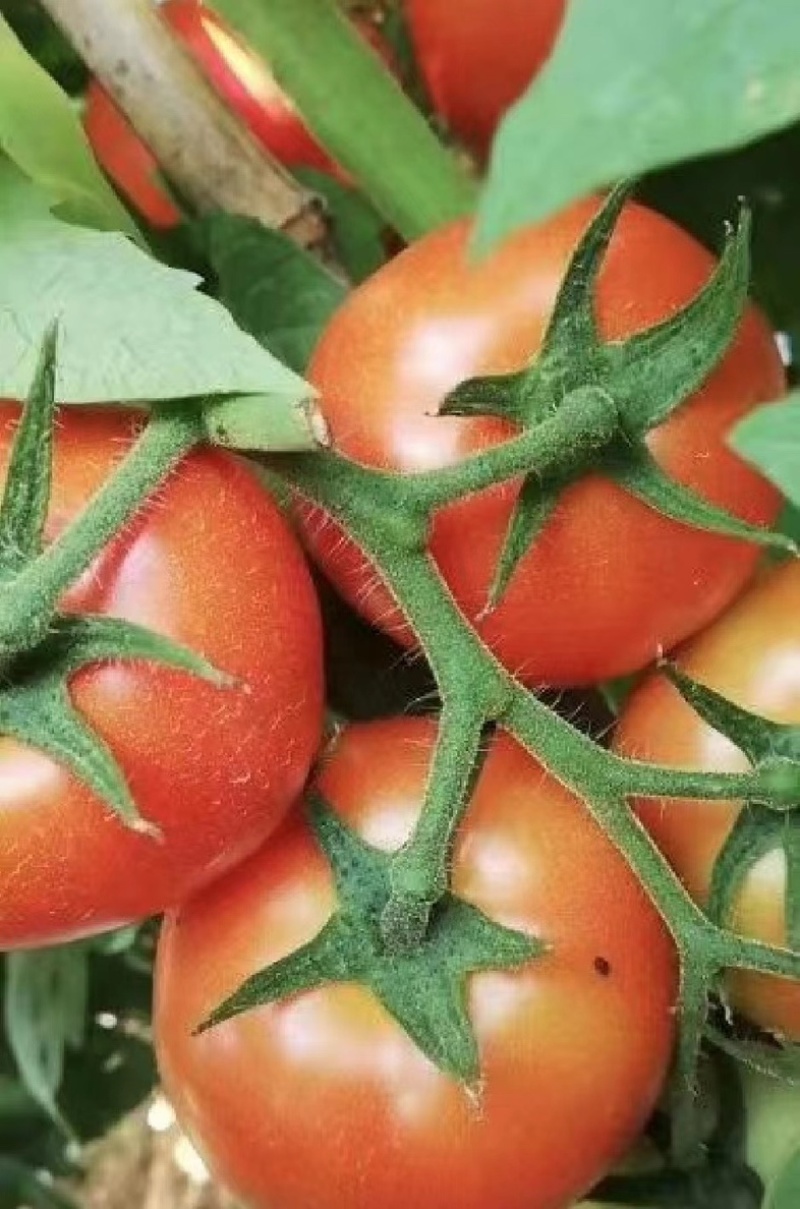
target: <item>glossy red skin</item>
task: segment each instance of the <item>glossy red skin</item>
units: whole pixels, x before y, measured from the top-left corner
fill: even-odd
[[[181,220],[181,211],[172,199],[161,176],[157,161],[146,145],[139,138],[125,116],[117,107],[108,93],[93,79],[87,89],[83,123],[90,144],[101,166],[122,195],[146,221],[152,228],[166,230],[178,225]]]
[[[280,88],[264,62],[245,46],[228,24],[214,12],[193,0],[167,0],[159,10],[221,97],[246,124],[263,146],[287,168],[314,168],[346,182],[347,177],[311,134],[291,101]],[[83,123],[98,160],[129,203],[156,228],[168,228],[180,222],[181,214],[159,180],[158,162],[98,82],[90,83]],[[371,22],[358,18],[354,24],[387,63],[390,59],[389,49]]]
[[[725,614],[678,652],[677,662],[689,674],[749,710],[781,723],[800,724],[800,563],[791,562],[765,576]],[[661,675],[652,675],[638,688],[621,716],[615,738],[616,748],[634,757],[671,766],[722,771],[745,771],[749,764],[742,753],[698,717]],[[707,901],[714,862],[741,809],[741,802],[724,802],[643,800],[637,803],[638,813],[697,901]],[[736,930],[778,946],[786,946],[785,910],[786,872],[783,856],[774,852],[758,864],[749,876],[738,899],[732,922]],[[753,975],[737,975],[729,979],[730,998],[737,1008],[763,1027],[800,1042],[800,985],[786,980]]]
[[[321,639],[317,601],[302,554],[283,516],[242,462],[222,452],[200,451],[189,456],[123,534],[109,547],[65,598],[65,608],[126,618],[185,643],[240,682],[233,688],[218,688],[189,675],[152,664],[95,665],[76,673],[71,682],[73,704],[115,753],[142,815],[162,828],[162,841],[132,833],[84,786],[49,757],[0,736],[0,948],[57,942],[139,919],[165,909],[251,852],[273,831],[300,790],[320,738],[322,698]],[[66,408],[59,417],[49,536],[58,532],[103,482],[130,442],[133,422],[129,413]],[[2,481],[18,407],[0,405],[0,477]]]
[[[405,0],[417,60],[436,111],[455,134],[482,158],[487,155],[496,127],[507,109],[521,96],[551,52],[564,17],[567,0],[478,0]]]
[[[567,490],[534,547],[523,558],[499,607],[479,621],[519,483],[504,484],[437,513],[430,548],[458,603],[505,665],[529,684],[588,684],[638,669],[713,618],[741,589],[759,557],[756,546],[702,532],[661,517],[607,480],[589,475]],[[448,225],[411,246],[350,295],[324,331],[309,368],[339,451],[367,465],[409,472],[445,466],[508,437],[512,428],[498,419],[436,416],[445,393],[470,376],[518,369],[536,354],[570,255],[599,202],[582,202],[538,227],[523,230],[478,265],[466,262],[467,222]],[[672,477],[752,523],[770,525],[779,507],[778,493],[724,444],[737,419],[785,390],[784,375],[772,335],[758,312],[750,306],[734,345],[706,385],[648,438],[651,452]],[[628,205],[621,218],[598,283],[597,313],[603,337],[617,340],[663,320],[701,289],[713,267],[712,257],[674,224],[639,205]],[[369,619],[407,645],[413,637],[366,559],[330,520],[305,507],[304,530],[310,550],[343,595]]]
[[[649,1115],[663,1082],[673,1040],[676,967],[672,942],[630,871],[581,806],[514,742],[503,736],[488,756],[454,859],[454,891],[506,925],[548,939],[554,950],[518,971],[481,973],[470,980],[469,1003],[479,1043],[484,1081],[480,1103],[433,1066],[367,990],[355,985],[327,986],[276,1006],[258,1008],[196,1038],[190,1032],[241,980],[312,938],[328,918],[334,901],[329,870],[299,813],[251,861],[167,918],[158,952],[154,1022],[160,1070],[179,1117],[222,1180],[249,1205],[287,1209],[401,1209],[414,1205],[452,1209],[561,1209],[591,1186],[629,1146]],[[418,814],[436,731],[432,720],[404,718],[350,726],[322,768],[320,790],[345,820],[371,844],[389,851],[405,841]],[[606,977],[595,966],[598,956],[611,964]]]

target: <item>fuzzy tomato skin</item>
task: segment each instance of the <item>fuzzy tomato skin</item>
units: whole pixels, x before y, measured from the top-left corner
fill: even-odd
[[[519,483],[506,483],[442,509],[434,519],[430,550],[461,608],[507,668],[532,685],[586,684],[634,671],[708,622],[736,596],[755,566],[759,551],[755,545],[699,531],[663,518],[606,479],[590,475],[568,488],[533,548],[523,557],[498,608],[481,617]],[[446,226],[411,246],[350,295],[324,332],[309,366],[337,447],[343,455],[370,466],[410,472],[445,466],[509,437],[512,427],[495,417],[440,417],[435,414],[445,394],[466,378],[521,369],[539,349],[558,289],[578,239],[599,206],[595,199],[577,204],[540,226],[524,229],[479,263],[468,263],[466,248],[470,227],[465,221]],[[783,371],[771,332],[751,305],[729,354],[700,390],[647,438],[652,454],[673,478],[752,523],[770,525],[780,505],[777,491],[729,449],[724,440],[735,422],[762,402],[777,398],[786,389]],[[604,339],[620,339],[658,323],[688,301],[706,283],[714,261],[687,233],[648,209],[631,203],[623,211],[598,283],[597,314]],[[308,548],[343,595],[371,621],[408,646],[414,637],[363,555],[318,509],[300,508]]]
[[[470,1009],[480,1046],[483,1075],[481,1103],[434,1067],[369,992],[356,985],[330,986],[248,1013],[194,1038],[191,1030],[246,977],[313,938],[329,917],[334,901],[330,871],[300,813],[250,861],[166,919],[156,965],[155,1034],[161,1072],[178,1115],[224,1182],[249,1204],[287,1209],[406,1209],[410,1203],[449,1209],[560,1209],[591,1186],[629,1145],[651,1111],[665,1076],[673,1039],[676,966],[671,939],[626,865],[580,805],[511,739],[502,736],[488,756],[454,855],[454,891],[501,923],[547,939],[554,950],[518,971],[474,974],[469,989]],[[433,720],[402,718],[350,726],[321,769],[320,789],[331,806],[368,842],[388,851],[405,841],[419,812],[435,736]]]
[[[499,120],[525,90],[551,52],[564,17],[567,0],[504,0],[501,7],[493,0],[406,0],[409,25],[418,63],[435,108],[448,127],[481,158],[486,157]]]
[[[687,674],[751,711],[778,722],[800,724],[800,564],[792,561],[766,575],[722,617],[678,652],[676,662]],[[634,692],[618,723],[615,748],[634,758],[677,767],[716,771],[745,771],[749,765],[743,753],[701,719],[662,675],[652,675]],[[707,900],[714,862],[740,811],[741,803],[728,802],[640,800],[637,805],[638,814],[691,893],[701,904]],[[786,869],[783,854],[774,852],[759,861],[744,883],[731,924],[737,932],[783,947],[786,943],[785,913]],[[736,972],[727,981],[732,1003],[745,1015],[764,1028],[800,1041],[800,985],[782,979]]]
[[[197,651],[238,682],[222,689],[187,674],[150,663],[101,664],[81,669],[71,680],[72,703],[115,754],[142,815],[163,829],[161,841],[129,831],[85,786],[52,759],[5,736],[0,745],[0,948],[54,943],[133,921],[163,910],[249,854],[275,829],[301,788],[320,738],[322,705],[321,628],[316,597],[302,553],[282,514],[240,460],[219,451],[202,450],[189,455],[128,527],[103,553],[64,598],[66,610],[105,614],[142,624]],[[59,416],[48,537],[52,538],[85,504],[129,447],[135,423],[129,412],[63,409]],[[19,407],[0,405],[0,480],[4,475]]]
[[[251,51],[221,17],[195,0],[166,0],[159,11],[223,100],[243,120],[265,149],[287,168],[313,168],[329,174],[346,183],[348,178],[311,134],[294,105],[278,85],[264,61]],[[157,161],[111,98],[95,80],[88,87],[84,123],[87,135],[99,162],[128,202],[155,228],[168,228],[179,224],[181,215],[160,179]],[[388,65],[391,59],[388,47],[370,20],[356,19],[354,23],[364,38]]]

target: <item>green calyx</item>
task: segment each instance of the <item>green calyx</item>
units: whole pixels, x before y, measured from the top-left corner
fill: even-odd
[[[729,922],[744,881],[755,865],[771,851],[783,850],[786,862],[786,926],[788,942],[793,949],[800,950],[800,726],[777,723],[751,713],[708,687],[693,680],[674,666],[665,665],[665,672],[674,686],[705,722],[727,738],[746,755],[758,778],[764,796],[751,797],[746,800],[716,860],[712,877],[708,907],[709,917],[722,924]]]
[[[0,511],[0,733],[47,753],[67,768],[134,830],[152,834],[157,830],[140,816],[123,774],[109,748],[72,706],[69,679],[84,666],[106,662],[148,661],[175,668],[223,687],[230,681],[199,655],[164,637],[126,621],[102,616],[64,614],[59,609],[63,595],[181,458],[201,437],[201,421],[193,410],[176,407],[156,412],[129,454],[82,513],[47,547],[44,538],[52,485],[57,349],[57,332],[54,326],[47,334],[35,379],[15,436]]]
[[[311,796],[308,809],[309,823],[331,866],[339,905],[320,933],[301,949],[250,977],[197,1028],[199,1033],[251,1009],[332,983],[358,983],[368,988],[439,1070],[468,1085],[477,1085],[481,1074],[478,1046],[468,1011],[467,995],[469,976],[483,970],[521,967],[547,951],[544,942],[494,923],[478,909],[448,893],[439,900],[419,945],[400,955],[386,950],[380,922],[391,893],[390,879],[392,855],[375,850],[354,834],[319,796]]]
[[[565,487],[590,471],[601,473],[662,515],[684,524],[726,536],[793,550],[795,545],[785,537],[750,525],[713,505],[666,475],[646,448],[647,433],[665,421],[709,377],[732,343],[747,301],[750,219],[744,208],[735,231],[729,231],[724,252],[716,271],[702,291],[671,318],[623,341],[604,342],[595,317],[595,295],[598,276],[615,227],[632,187],[627,183],[614,190],[584,234],[572,258],[557,299],[543,345],[533,365],[513,374],[467,380],[448,395],[439,411],[444,415],[494,415],[510,421],[524,432],[536,428],[591,392],[602,392],[615,422],[607,432],[597,429],[597,442],[573,441],[570,429],[565,427],[561,461],[544,477],[536,472],[526,475],[512,515],[485,609],[492,610],[501,599],[519,563],[541,531]]]

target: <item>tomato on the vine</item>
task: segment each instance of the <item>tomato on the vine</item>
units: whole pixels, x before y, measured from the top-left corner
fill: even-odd
[[[312,135],[291,100],[278,85],[264,61],[248,48],[222,18],[197,0],[167,0],[160,8],[161,14],[231,110],[243,120],[260,143],[287,168],[313,168],[346,181],[346,176]],[[180,222],[180,212],[160,180],[158,165],[152,154],[102,86],[93,80],[88,88],[84,120],[87,135],[100,164],[133,207],[155,228],[169,228]],[[365,18],[355,19],[356,28],[387,64],[391,53],[374,24]]]
[[[225,688],[160,664],[140,662],[96,663],[75,672],[69,686],[73,706],[114,755],[142,817],[160,829],[160,838],[133,832],[73,774],[49,756],[0,734],[0,948],[52,943],[143,918],[177,902],[254,850],[276,827],[301,788],[319,740],[322,708],[321,627],[315,592],[301,550],[281,512],[241,461],[221,451],[192,452],[63,598],[67,612],[105,615],[135,622],[191,648],[233,679]],[[81,511],[125,453],[140,421],[121,409],[63,408],[58,418],[53,485],[47,534],[51,540]],[[20,407],[5,402],[0,408],[0,482],[4,477]]]
[[[564,17],[566,0],[503,0],[501,6],[494,0],[406,0],[409,23],[418,64],[436,110],[450,129],[482,158],[487,153],[498,122],[528,86],[552,50]]]
[[[155,1033],[161,1072],[178,1115],[223,1181],[250,1204],[285,1209],[405,1209],[411,1203],[440,1209],[554,1209],[572,1203],[620,1157],[643,1126],[659,1093],[673,1046],[676,963],[672,940],[633,874],[582,805],[508,736],[498,736],[488,753],[453,856],[452,891],[501,924],[548,942],[550,949],[518,969],[472,974],[468,986],[469,1009],[479,1046],[482,1076],[477,1096],[435,1067],[370,992],[358,985],[331,984],[246,1013],[193,1037],[194,1028],[245,979],[313,939],[330,917],[335,901],[331,871],[299,811],[255,857],[166,918],[156,970]],[[336,814],[367,843],[388,852],[402,845],[419,816],[436,730],[434,720],[405,718],[353,725],[340,736],[324,762],[317,787]]]
[[[486,600],[520,484],[505,483],[440,509],[432,528],[430,551],[460,606],[504,664],[527,683],[560,685],[596,682],[638,669],[710,620],[736,596],[756,564],[757,546],[668,520],[605,478],[590,474],[567,488],[532,548],[523,556],[500,603],[487,614]],[[498,417],[445,417],[435,414],[446,394],[465,378],[519,369],[535,357],[572,252],[599,204],[587,199],[541,225],[522,230],[477,264],[468,256],[469,222],[458,222],[429,235],[394,259],[348,297],[323,334],[310,368],[339,452],[359,462],[404,473],[450,465],[511,436],[512,426]],[[668,475],[714,503],[751,522],[768,526],[779,508],[779,493],[725,444],[732,425],[760,403],[780,396],[786,385],[774,338],[760,314],[750,305],[731,349],[703,387],[648,436],[649,449]],[[597,283],[596,312],[604,340],[620,340],[664,320],[701,290],[714,266],[711,256],[672,222],[639,205],[628,204],[622,213]],[[306,505],[301,509],[308,546],[340,592],[369,619],[407,645],[414,639],[393,601],[359,551],[334,524]]]
[[[680,650],[675,661],[686,674],[751,712],[778,722],[800,724],[800,565],[793,561],[769,573],[715,623]],[[676,767],[718,771],[745,771],[749,765],[744,754],[700,717],[663,675],[653,674],[635,691],[619,720],[614,746],[630,757]],[[701,903],[707,902],[714,863],[743,806],[738,802],[640,800],[637,805],[638,814],[693,896]],[[787,864],[783,851],[773,849],[749,872],[736,903],[731,923],[737,932],[780,946],[786,945]],[[746,1016],[767,1029],[800,1041],[800,986],[788,980],[738,972],[727,979],[731,1000]]]

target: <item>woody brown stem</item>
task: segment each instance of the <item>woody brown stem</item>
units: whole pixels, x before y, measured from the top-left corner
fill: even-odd
[[[199,213],[224,211],[256,218],[269,227],[280,229],[306,247],[318,243],[324,236],[324,222],[312,199],[258,143],[219,97],[167,27],[150,0],[40,0],[42,4],[151,149],[170,180]]]

